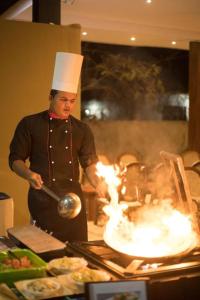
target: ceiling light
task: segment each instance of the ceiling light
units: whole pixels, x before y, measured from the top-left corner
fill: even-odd
[[[88,34],[85,30],[83,33],[82,31],[82,35],[86,36]]]
[[[131,37],[130,39],[131,41],[135,41],[137,39],[135,37]]]
[[[176,45],[176,41],[172,41],[171,43],[172,45]]]
[[[150,4],[152,1],[153,0],[146,0],[146,3]]]

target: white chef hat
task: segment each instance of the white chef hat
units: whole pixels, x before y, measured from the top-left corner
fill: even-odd
[[[61,52],[57,52],[56,57],[54,71],[52,86],[52,89],[69,92],[72,93],[77,93],[78,86],[81,69],[83,58],[83,56],[78,54]]]

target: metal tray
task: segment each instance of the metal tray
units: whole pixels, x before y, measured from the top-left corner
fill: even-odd
[[[0,283],[7,283],[8,285],[12,285],[13,283],[14,282],[19,280],[28,279],[47,276],[46,275],[46,266],[47,266],[46,262],[41,259],[41,258],[31,251],[27,249],[23,249],[17,248],[11,250],[11,252],[15,255],[20,258],[20,257],[27,256],[33,265],[29,268],[24,268],[18,269],[10,268],[2,271],[0,267]],[[11,257],[8,251],[1,251],[0,254],[0,265],[3,260],[7,258],[11,258]]]

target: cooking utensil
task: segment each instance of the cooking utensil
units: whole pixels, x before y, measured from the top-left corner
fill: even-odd
[[[80,213],[81,209],[81,202],[79,196],[74,193],[69,193],[62,197],[61,198],[57,195],[51,190],[46,186],[43,184],[41,189],[51,197],[56,200],[58,201],[58,212],[60,216],[66,218],[70,219],[74,218]]]
[[[134,258],[132,259],[135,260],[141,260],[150,263],[155,263],[169,261],[173,259],[175,260],[179,260],[194,252],[198,249],[193,246],[191,246],[185,250],[178,253],[170,254],[165,255],[167,256],[156,256],[152,257],[148,256],[139,256],[134,254],[130,255],[123,252],[121,252],[114,248],[110,245],[104,240],[105,244],[116,253],[120,253],[125,256]]]
[[[10,250],[7,250],[8,256],[11,258],[17,259],[20,263],[20,258],[15,254],[16,253]]]

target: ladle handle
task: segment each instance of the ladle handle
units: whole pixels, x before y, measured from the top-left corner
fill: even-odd
[[[60,198],[51,190],[46,186],[43,184],[41,188],[43,191],[53,198],[58,201],[60,201]]]

